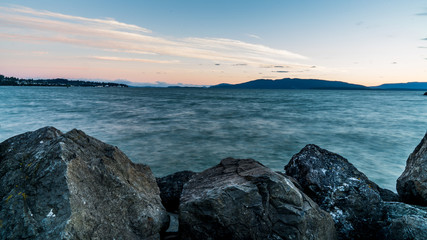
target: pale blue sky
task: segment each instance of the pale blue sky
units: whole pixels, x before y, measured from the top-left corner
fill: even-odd
[[[427,2],[418,0],[410,1],[383,0],[379,1],[307,1],[229,1],[170,1],[53,1],[8,0],[0,2],[0,74],[22,77],[57,77],[112,80],[123,79],[138,82],[163,82],[207,85],[224,82],[235,83],[261,78],[277,79],[287,77],[314,78],[345,81],[367,85],[375,85],[390,82],[427,81],[427,41],[422,39],[427,38]]]

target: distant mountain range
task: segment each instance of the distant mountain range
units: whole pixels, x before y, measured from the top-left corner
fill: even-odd
[[[236,84],[222,84],[211,86],[210,88],[244,89],[329,89],[352,90],[420,90],[427,90],[427,82],[395,83],[397,84],[384,84],[379,86],[371,87],[364,86],[362,85],[352,84],[340,81],[333,81],[314,79],[283,78],[278,80],[262,79]]]
[[[360,85],[352,84],[347,83],[338,81],[332,81],[313,79],[298,79],[284,78],[286,79],[275,80],[261,79],[247,82],[238,84],[221,84],[210,87],[213,88],[221,88],[244,89],[369,89],[368,87]]]
[[[375,89],[379,89],[398,90],[427,90],[427,82],[410,82],[406,83],[401,83],[387,84],[383,84],[379,86],[373,87],[371,88]]]
[[[413,82],[403,83],[383,84],[378,86],[370,87],[338,81],[334,81],[315,79],[309,79],[287,78],[275,80],[267,79],[260,79],[237,84],[228,84],[224,83],[212,86],[192,85],[171,85],[165,82],[149,83],[136,83],[123,80],[117,80],[113,82],[70,80],[60,78],[54,79],[39,79],[35,80],[31,79],[23,79],[12,77],[6,77],[0,74],[0,86],[59,86],[68,87],[72,86],[87,87],[134,87],[167,88],[180,88],[184,87],[199,88],[211,88],[234,89],[309,89],[354,90],[420,90],[427,91],[427,82]]]

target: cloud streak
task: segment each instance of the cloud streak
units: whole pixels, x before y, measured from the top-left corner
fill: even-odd
[[[112,29],[118,29],[136,31],[140,32],[151,33],[151,30],[134,25],[122,23],[117,21],[113,19],[94,19],[76,16],[67,15],[43,10],[39,11],[25,7],[17,6],[15,7],[0,7],[0,11],[19,14],[26,14],[40,17],[57,19],[66,20],[83,23],[89,23],[96,24],[102,26],[108,26]]]
[[[12,7],[0,7],[0,37],[14,41],[41,42],[54,42],[83,47],[93,48],[104,51],[120,53],[127,53],[149,55],[149,58],[133,58],[92,56],[93,59],[109,61],[122,61],[165,64],[182,62],[183,58],[191,61],[197,59],[219,62],[226,62],[234,64],[243,64],[259,66],[269,64],[288,64],[294,61],[304,60],[308,57],[285,50],[277,49],[262,45],[249,43],[237,40],[221,38],[201,38],[193,37],[178,39],[155,36],[151,30],[135,25],[120,22],[113,19],[101,19],[89,18],[33,9],[25,7],[14,6]]]
[[[149,59],[131,58],[125,58],[109,56],[93,56],[88,58],[99,60],[113,61],[126,62],[134,62],[153,63],[158,63],[163,64],[174,63],[178,63],[178,61],[169,61],[155,60]]]
[[[262,38],[260,36],[253,34],[247,34],[248,37],[249,35],[249,37],[261,40]]]

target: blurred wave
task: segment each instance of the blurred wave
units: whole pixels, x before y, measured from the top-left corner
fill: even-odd
[[[135,162],[148,164],[158,177],[181,170],[201,171],[216,164],[224,157],[253,158],[280,172],[293,155],[307,144],[312,143],[344,156],[360,170],[381,186],[395,190],[395,181],[403,170],[408,156],[426,133],[427,113],[427,99],[419,91],[345,91],[323,90],[257,90],[162,88],[86,88],[0,87],[0,141],[21,133],[49,125],[65,131],[77,128],[107,143],[118,146]]]

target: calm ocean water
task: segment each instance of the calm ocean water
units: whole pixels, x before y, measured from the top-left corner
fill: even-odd
[[[57,128],[64,132],[76,127],[105,142],[117,146],[135,162],[148,164],[156,176],[161,176],[181,170],[201,171],[216,164],[225,157],[252,158],[275,170],[282,170],[292,156],[307,144],[312,143],[344,156],[371,179],[381,186],[394,190],[397,177],[402,173],[408,156],[420,141],[427,130],[427,97],[416,91],[343,91],[321,90],[249,90],[203,89],[81,88],[13,87],[0,87],[0,142],[15,135],[49,125]]]

